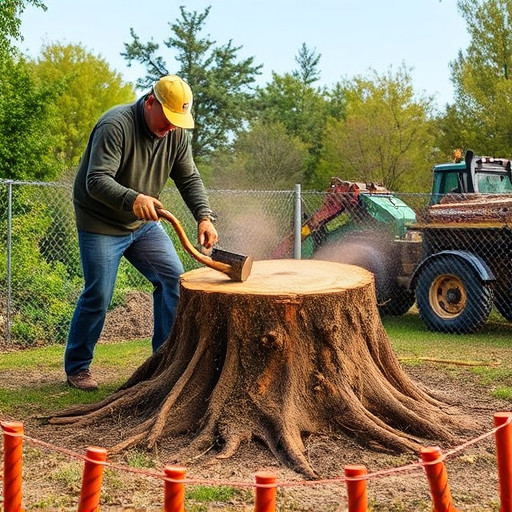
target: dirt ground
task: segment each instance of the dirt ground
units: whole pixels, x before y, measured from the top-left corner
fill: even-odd
[[[227,502],[215,502],[200,506],[187,502],[186,510],[254,510],[252,485],[256,471],[269,470],[277,474],[280,485],[278,489],[278,511],[343,511],[347,508],[345,483],[335,480],[342,477],[345,465],[364,464],[370,474],[381,472],[369,478],[367,485],[371,510],[392,512],[433,510],[428,482],[421,467],[400,469],[419,460],[418,454],[393,455],[375,451],[357,443],[347,436],[315,435],[305,439],[307,457],[320,476],[320,481],[306,482],[303,477],[279,463],[265,447],[256,440],[244,444],[232,458],[216,459],[214,448],[189,460],[177,460],[175,454],[188,443],[188,438],[173,439],[159,445],[157,450],[150,453],[132,451],[109,457],[109,462],[125,468],[135,466],[134,460],[145,460],[143,466],[155,471],[167,464],[183,464],[187,469],[187,477],[198,484],[234,486],[240,490]],[[114,444],[124,426],[120,423],[76,428],[49,426],[35,410],[29,412],[24,422],[26,436],[49,443],[52,447],[26,441],[24,453],[24,506],[26,510],[43,510],[60,511],[75,510],[80,488],[80,474],[82,461],[53,447],[84,455],[87,446],[97,445],[107,447]],[[494,438],[492,434],[476,443],[460,448],[446,459],[448,481],[456,508],[461,511],[499,511],[499,497]],[[510,403],[492,399],[490,392],[468,368],[429,363],[418,366],[407,366],[406,370],[421,387],[433,390],[445,402],[468,414],[480,424],[471,439],[492,431],[494,411],[510,410]],[[102,489],[102,512],[144,512],[162,510],[163,496],[163,483],[154,477],[113,468],[107,470]],[[149,336],[151,329],[151,301],[149,297],[132,296],[123,307],[109,314],[102,342],[114,342],[121,339]],[[45,373],[17,371],[0,373],[0,388],[9,388],[13,381],[18,388],[50,381],[63,376]],[[442,447],[445,451],[456,447]]]

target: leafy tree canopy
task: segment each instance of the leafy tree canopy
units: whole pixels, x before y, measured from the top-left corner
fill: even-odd
[[[20,29],[21,29],[21,20],[20,16],[28,5],[32,5],[39,8],[46,10],[45,4],[40,0],[2,0],[0,3],[0,52],[5,51],[12,53],[13,49],[11,45],[12,40],[23,39]]]
[[[304,180],[309,183],[318,162],[318,158],[322,148],[327,121],[330,116],[340,120],[344,114],[344,104],[337,91],[332,95],[325,87],[315,87],[314,83],[320,78],[320,72],[318,68],[321,56],[303,44],[295,58],[298,68],[291,73],[280,75],[273,73],[272,80],[266,87],[258,89],[256,97],[256,104],[258,112],[258,118],[260,122],[271,124],[279,123],[283,125],[289,136],[299,139],[309,149],[305,165]]]
[[[293,76],[298,80],[305,85],[311,85],[320,79],[320,72],[318,68],[321,57],[321,54],[317,54],[315,50],[311,50],[303,43],[295,59],[296,63],[298,64],[299,68],[293,71]]]
[[[51,84],[39,84],[33,77],[31,65],[22,57],[4,59],[0,79],[0,178],[4,179],[27,180],[53,180],[59,173],[61,168],[58,162],[53,158],[51,149],[55,143],[55,138],[50,129],[50,122],[55,111],[55,100],[59,94],[59,88]]]
[[[53,142],[53,137],[48,125],[54,107],[53,100],[59,93],[57,89],[53,89],[47,84],[39,84],[32,74],[30,65],[19,53],[12,41],[22,39],[20,15],[29,4],[46,10],[44,3],[39,0],[1,0],[0,5],[0,179],[34,179],[41,180],[55,177],[59,170],[58,164],[50,158],[50,148]]]
[[[360,76],[345,81],[338,86],[343,89],[346,102],[346,118],[340,120],[332,119],[328,122],[324,147],[315,179],[316,188],[325,188],[329,182],[330,177],[337,176],[345,180],[373,182],[383,185],[394,191],[426,191],[430,183],[430,163],[432,159],[433,138],[430,117],[432,113],[432,98],[416,98],[411,83],[410,71],[403,66],[395,74],[391,70],[382,77],[372,70],[367,77]]]
[[[507,0],[458,0],[458,8],[464,20],[471,39],[466,51],[460,51],[457,59],[451,63],[452,78],[455,88],[455,104],[447,107],[444,117],[441,121],[442,135],[440,146],[446,151],[455,147],[470,148],[481,154],[490,154],[496,156],[506,156],[512,152],[512,68],[512,4]]]
[[[103,58],[94,56],[81,45],[53,43],[43,46],[41,53],[34,67],[35,74],[42,83],[62,83],[63,91],[55,101],[58,114],[51,121],[52,131],[56,137],[54,155],[69,168],[77,165],[87,142],[91,130],[98,119],[105,111],[117,104],[128,103],[135,100],[135,93],[131,85],[123,83],[121,75],[110,68],[108,64]]]
[[[212,160],[213,172],[213,185],[219,188],[270,190],[289,189],[293,188],[295,183],[301,183],[303,179],[304,166],[307,159],[307,148],[299,139],[288,134],[282,123],[255,123],[250,131],[239,134],[232,151],[219,153]]]

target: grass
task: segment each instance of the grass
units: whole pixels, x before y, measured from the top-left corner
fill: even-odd
[[[199,502],[204,502],[208,503],[215,502],[229,502],[234,500],[239,495],[244,492],[236,488],[224,486],[213,487],[211,486],[188,486],[186,492],[186,498],[192,500]]]
[[[25,369],[29,367],[35,367],[49,370],[62,368],[64,346],[60,345],[51,345],[48,346],[3,354],[0,360],[0,371],[4,370]],[[148,357],[151,349],[148,340],[140,340],[122,343],[102,344],[97,345],[95,356],[95,364],[108,366],[123,367]]]
[[[34,386],[33,380],[29,387],[23,387],[23,378],[16,382],[11,386],[0,388],[0,411],[11,411],[14,407],[24,409],[30,406],[38,406],[42,401],[49,412],[77,403],[88,403],[98,401],[112,392],[151,354],[150,340],[140,340],[121,343],[99,344],[95,353],[94,366],[100,373],[103,369],[109,374],[115,374],[117,378],[102,385],[98,391],[84,393],[65,386],[62,364],[64,346],[53,345],[2,354],[0,361],[0,372],[37,372],[44,376],[55,375],[55,378],[42,378],[40,386]],[[497,393],[502,397],[512,396],[512,330],[510,325],[489,322],[480,333],[468,335],[458,335],[438,333],[427,331],[417,314],[410,313],[400,317],[383,318],[383,323],[397,356],[405,366],[422,364],[430,358],[439,361],[453,362],[455,367],[468,368],[479,376],[483,385],[497,384]]]
[[[186,487],[185,498],[187,506],[186,508],[188,512],[206,512],[220,508],[227,512],[228,510],[239,511],[244,510],[244,504],[251,503],[254,499],[252,491],[228,486],[206,486],[200,485],[194,486],[190,485]]]
[[[147,453],[136,450],[131,450],[127,456],[127,460],[128,466],[135,468],[146,469],[151,469],[155,467],[155,462],[153,458]]]
[[[445,362],[447,371],[455,373],[469,370],[478,377],[481,384],[490,387],[492,395],[496,398],[512,400],[512,330],[510,324],[505,324],[498,322],[489,322],[479,333],[463,335],[438,333],[427,331],[418,315],[411,312],[401,317],[384,318],[383,322],[395,352],[404,366],[423,364],[430,360],[440,363]]]
[[[13,384],[0,389],[0,411],[11,416],[26,415],[26,411],[37,412],[42,416],[78,403],[86,404],[96,402],[108,396],[124,382],[131,374],[151,353],[151,349],[149,339],[129,342],[112,344],[100,344],[96,347],[94,366],[98,371],[107,370],[109,374],[115,374],[116,378],[105,383],[96,391],[86,393],[66,386],[63,368],[63,353],[64,347],[60,345],[54,345],[3,354],[0,360],[0,372],[8,371],[14,375],[19,374],[19,378],[13,379]],[[34,379],[27,383],[22,377],[25,372],[41,375],[41,385],[34,385]]]
[[[506,355],[512,362],[512,355],[506,354],[506,349],[510,349],[512,330],[510,325],[495,323],[489,323],[479,333],[462,335],[440,333],[428,331],[417,314],[409,313],[401,317],[388,317],[383,319],[384,326],[398,355],[406,356],[460,358],[462,353],[464,359],[479,361],[492,359],[493,353],[501,353],[502,357]]]

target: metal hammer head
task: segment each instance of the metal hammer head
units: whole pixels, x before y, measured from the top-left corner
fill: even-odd
[[[253,260],[252,256],[246,256],[222,250],[217,248],[213,248],[210,255],[211,259],[228,265],[230,269],[224,271],[232,280],[242,282],[246,280],[250,274],[252,267]]]

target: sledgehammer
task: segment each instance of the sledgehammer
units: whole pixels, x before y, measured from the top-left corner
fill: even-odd
[[[199,262],[213,269],[224,273],[230,277],[234,281],[242,282],[246,280],[251,272],[253,260],[252,256],[247,256],[234,253],[215,248],[214,247],[209,255],[203,254],[194,247],[189,240],[181,224],[175,216],[165,209],[157,209],[158,215],[171,223],[176,232],[183,247],[195,259]]]

